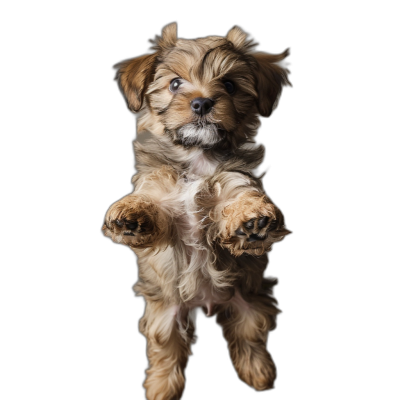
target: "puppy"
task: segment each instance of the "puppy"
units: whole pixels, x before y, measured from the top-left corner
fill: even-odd
[[[278,309],[271,291],[277,280],[262,277],[268,261],[266,253],[289,232],[285,227],[282,213],[265,193],[261,181],[252,172],[263,160],[264,148],[253,141],[259,124],[259,115],[269,117],[277,105],[283,86],[289,84],[288,70],[279,65],[289,51],[276,55],[254,51],[255,45],[239,27],[232,28],[225,37],[211,36],[194,40],[177,39],[177,27],[174,22],[163,29],[162,34],[153,41],[153,53],[121,62],[116,67],[119,86],[131,111],[139,112],[138,133],[146,138],[135,142],[137,174],[133,177],[134,191],[111,206],[106,214],[103,232],[114,241],[129,246],[138,255],[139,279],[133,290],[146,299],[146,311],[140,322],[140,330],[148,340],[147,352],[150,365],[144,385],[148,400],[171,400],[181,398],[185,382],[184,371],[194,337],[194,309],[201,307],[208,316],[217,314],[217,321],[222,327],[236,371],[242,380],[257,390],[272,389],[276,374],[274,363],[266,347],[268,332],[275,328]]]

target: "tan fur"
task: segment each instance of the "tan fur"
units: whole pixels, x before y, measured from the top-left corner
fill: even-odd
[[[248,384],[258,390],[272,389],[276,374],[275,366],[269,353],[266,349],[266,345],[268,332],[275,327],[275,318],[277,311],[275,307],[271,304],[271,299],[267,296],[253,295],[250,303],[244,301],[238,294],[227,310],[218,314],[218,322],[222,325],[225,337],[228,342],[229,351],[234,365],[240,378]]]
[[[141,112],[138,122],[139,137],[135,144],[137,174],[133,178],[134,192],[113,204],[106,214],[103,232],[117,243],[128,245],[138,255],[139,279],[134,288],[136,293],[145,297],[147,304],[145,314],[140,323],[140,330],[148,339],[148,356],[150,365],[144,386],[148,400],[171,400],[180,398],[184,388],[184,371],[194,337],[193,309],[201,306],[208,316],[216,314],[228,343],[232,360],[240,378],[258,390],[271,389],[276,375],[274,363],[266,349],[268,332],[275,327],[278,310],[271,290],[276,281],[262,277],[268,261],[266,253],[289,232],[285,227],[282,213],[265,193],[260,179],[254,176],[253,171],[262,161],[264,148],[253,143],[259,121],[258,115],[269,116],[277,104],[283,85],[289,84],[286,70],[278,64],[288,55],[288,51],[278,55],[254,52],[254,44],[240,28],[235,27],[224,37],[211,36],[194,40],[178,39],[176,23],[163,28],[162,35],[153,41],[154,53],[125,61],[117,65],[117,79],[130,109]],[[191,109],[191,101],[199,97],[212,99],[213,105],[209,113],[199,116]],[[179,89],[171,92],[170,83],[179,78]],[[227,93],[226,80],[234,83],[234,93]]]
[[[178,398],[183,393],[185,379],[184,376],[184,371],[190,351],[190,344],[193,339],[194,326],[192,322],[181,318],[181,323],[185,325],[180,328],[177,321],[177,317],[179,312],[179,307],[175,305],[167,306],[163,301],[154,301],[148,300],[144,317],[140,320],[140,331],[147,337],[148,341],[147,353],[149,359],[150,367],[147,371],[147,376],[144,386],[147,391],[147,397],[151,399],[164,400]]]

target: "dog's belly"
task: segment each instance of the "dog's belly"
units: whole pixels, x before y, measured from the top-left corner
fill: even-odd
[[[207,316],[211,315],[216,306],[225,303],[230,294],[215,290],[207,275],[207,264],[211,264],[212,252],[208,245],[204,240],[204,236],[201,230],[201,220],[203,216],[198,208],[195,200],[202,187],[206,173],[202,176],[190,175],[179,180],[181,199],[184,209],[184,213],[182,213],[178,225],[178,234],[183,246],[183,250],[186,254],[185,258],[187,262],[183,269],[183,274],[179,284],[180,287],[184,286],[184,290],[180,291],[185,293],[185,297],[191,299],[188,301],[184,301],[184,308],[190,309],[197,308],[203,308]]]
[[[208,315],[212,315],[219,305],[228,303],[232,297],[233,293],[232,288],[224,290],[216,290],[211,283],[207,272],[208,266],[213,263],[212,250],[204,240],[204,236],[201,229],[201,221],[204,216],[196,203],[196,197],[201,190],[203,184],[206,178],[214,174],[218,163],[205,157],[201,151],[191,161],[191,167],[186,176],[179,179],[178,184],[180,188],[180,200],[183,207],[183,212],[180,216],[178,225],[178,233],[187,262],[183,269],[182,279],[178,282],[180,288],[186,285],[185,290],[181,291],[185,293],[185,297],[191,299],[184,301],[184,307],[190,309],[198,307],[202,307]]]
[[[203,308],[208,317],[213,315],[219,306],[227,303],[231,300],[233,293],[232,288],[216,290],[208,278],[206,265],[212,262],[212,252],[207,243],[203,243],[203,236],[200,228],[201,222],[201,214],[196,207],[195,201],[196,195],[199,191],[203,182],[203,177],[195,180],[185,180],[182,184],[182,196],[185,206],[185,212],[182,217],[181,224],[182,229],[180,235],[188,264],[185,267],[185,275],[189,278],[187,282],[192,283],[192,279],[196,281],[196,285],[191,285],[191,288],[197,287],[190,300],[185,302],[185,308],[191,309],[199,307]],[[191,273],[191,277],[186,275]]]
[[[197,292],[195,297],[190,301],[185,304],[189,309],[200,307],[204,310],[207,316],[213,316],[218,306],[222,305],[227,304],[232,300],[233,296],[233,291],[230,289],[216,291],[208,282],[204,282],[200,287]]]

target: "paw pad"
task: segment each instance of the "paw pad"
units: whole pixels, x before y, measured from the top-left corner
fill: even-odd
[[[139,230],[138,227],[139,225],[137,221],[132,221],[124,219],[118,219],[111,221],[112,226],[113,224],[117,227],[122,231],[124,236],[135,236],[135,231],[137,231],[136,233],[140,232],[140,228]]]
[[[234,233],[238,236],[243,236],[241,237],[247,236],[247,242],[263,241],[267,238],[268,232],[276,228],[276,220],[271,220],[271,218],[267,216],[262,216],[258,218],[254,218],[243,223]]]

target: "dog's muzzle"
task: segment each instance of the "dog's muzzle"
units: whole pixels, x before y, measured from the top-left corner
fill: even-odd
[[[198,145],[203,146],[211,146],[219,142],[222,138],[221,131],[215,124],[209,123],[190,123],[183,126],[177,130],[177,134],[178,138],[184,145],[189,146],[194,146]]]

